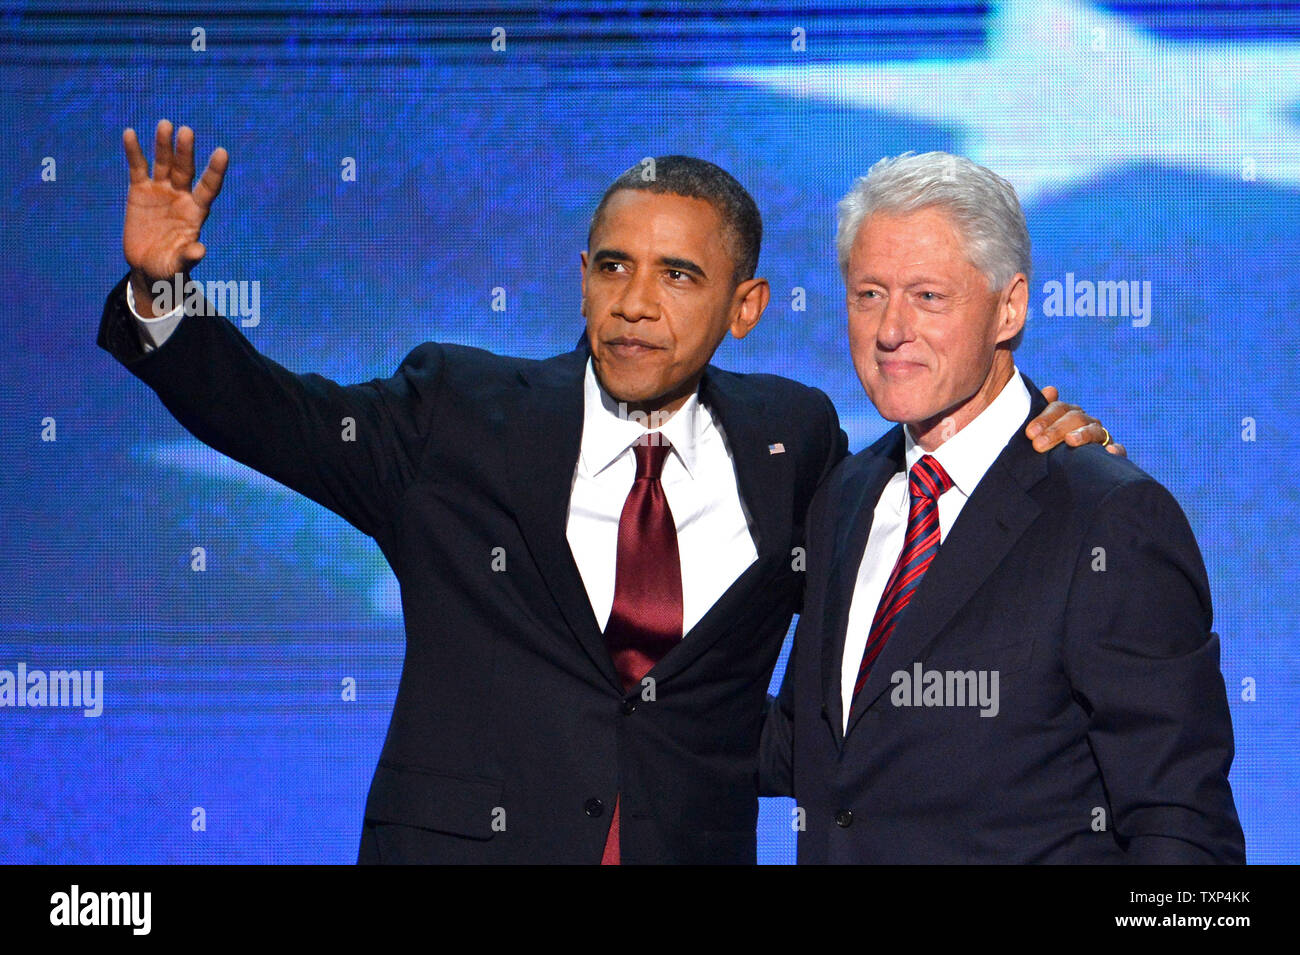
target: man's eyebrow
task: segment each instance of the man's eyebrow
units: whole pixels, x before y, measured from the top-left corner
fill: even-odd
[[[603,248],[596,251],[592,257],[592,263],[598,263],[604,261],[627,261],[631,259],[630,255],[622,250],[606,248]]]
[[[677,257],[663,257],[658,260],[658,264],[662,267],[690,273],[696,275],[701,278],[707,278],[703,269],[697,264],[691,260]]]

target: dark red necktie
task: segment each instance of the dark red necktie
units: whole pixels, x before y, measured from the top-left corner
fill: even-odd
[[[632,692],[663,655],[682,638],[683,614],[681,570],[675,525],[661,482],[663,467],[672,445],[656,431],[648,434],[633,446],[636,463],[636,477],[624,504],[619,524],[613,606],[605,632],[608,647],[625,692]],[[617,797],[601,864],[619,864],[619,801]]]
[[[939,549],[941,533],[937,505],[939,496],[954,485],[952,480],[936,459],[924,454],[911,470],[909,480],[910,507],[904,545],[886,586],[875,614],[854,687],[854,698],[861,691],[879,654]]]

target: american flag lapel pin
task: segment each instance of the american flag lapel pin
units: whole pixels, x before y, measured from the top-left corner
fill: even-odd
[[[778,442],[778,443],[769,444],[768,449],[770,455],[785,454],[785,448],[783,443]]]

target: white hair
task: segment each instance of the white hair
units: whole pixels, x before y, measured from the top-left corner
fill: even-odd
[[[874,213],[903,214],[927,207],[939,207],[949,214],[963,239],[970,262],[987,277],[992,291],[1003,289],[1018,272],[1029,278],[1032,266],[1030,239],[1023,211],[1013,187],[1000,176],[966,158],[941,152],[909,153],[880,159],[865,176],[859,177],[838,205],[837,251],[842,274],[846,277],[850,254],[860,226]]]

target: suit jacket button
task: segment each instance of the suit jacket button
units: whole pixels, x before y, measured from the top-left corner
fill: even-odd
[[[637,709],[637,705],[635,701],[630,699],[625,699],[622,703],[622,713],[625,715],[631,715]]]
[[[598,798],[592,798],[587,800],[584,806],[584,812],[590,817],[595,818],[602,815],[604,807],[603,801]]]
[[[841,828],[847,828],[852,825],[853,818],[853,814],[851,810],[841,810],[835,814],[835,823]]]

